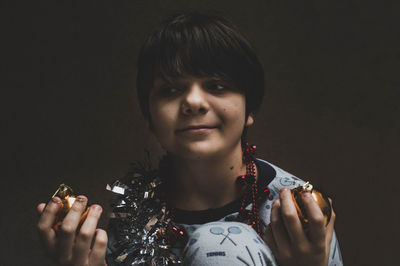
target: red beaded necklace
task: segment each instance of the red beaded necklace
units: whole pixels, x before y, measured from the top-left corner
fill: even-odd
[[[260,236],[261,234],[260,220],[259,213],[259,199],[266,198],[268,190],[262,190],[263,195],[259,195],[259,189],[257,184],[256,171],[256,166],[254,156],[256,152],[256,145],[250,145],[246,142],[242,150],[243,161],[246,163],[246,175],[239,176],[236,181],[239,186],[245,186],[244,193],[240,209],[236,220],[247,224],[253,228]],[[251,210],[247,210],[246,208],[251,202]]]

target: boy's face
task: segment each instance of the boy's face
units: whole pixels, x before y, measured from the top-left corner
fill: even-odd
[[[157,78],[149,96],[149,106],[151,118],[151,127],[161,145],[169,152],[174,155],[198,159],[224,155],[238,147],[244,127],[252,125],[254,121],[250,114],[246,120],[245,107],[245,96],[230,83],[212,78],[197,78],[189,76],[167,81]]]

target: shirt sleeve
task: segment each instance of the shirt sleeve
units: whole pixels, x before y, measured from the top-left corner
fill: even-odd
[[[333,235],[330,247],[330,254],[328,266],[342,266],[343,264],[342,256],[341,253],[337,237],[335,232],[333,232]]]
[[[117,264],[114,260],[113,255],[117,250],[117,244],[118,242],[116,238],[117,234],[117,224],[116,220],[111,218],[109,221],[107,229],[108,240],[106,254],[106,261],[108,265],[109,266],[117,265]]]

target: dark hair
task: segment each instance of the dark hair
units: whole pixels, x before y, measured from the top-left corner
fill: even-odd
[[[264,93],[264,73],[261,65],[252,46],[233,24],[220,17],[195,13],[188,13],[175,15],[166,20],[150,34],[141,49],[138,59],[137,88],[138,96],[141,109],[146,119],[150,119],[149,108],[149,90],[153,87],[155,78],[160,77],[166,79],[188,75],[199,77],[217,77],[231,82],[241,91],[245,94],[246,102],[246,114],[257,111],[261,104]]]

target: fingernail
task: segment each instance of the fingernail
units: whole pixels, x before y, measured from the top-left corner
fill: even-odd
[[[102,207],[98,205],[93,205],[89,208],[96,212],[101,212],[102,211]]]
[[[52,203],[53,202],[57,204],[59,204],[61,201],[61,199],[57,197],[53,197],[52,199]]]
[[[284,187],[280,189],[280,192],[283,192],[288,190],[288,188]]]
[[[85,197],[81,196],[79,196],[75,199],[79,202],[84,202],[86,200]]]

